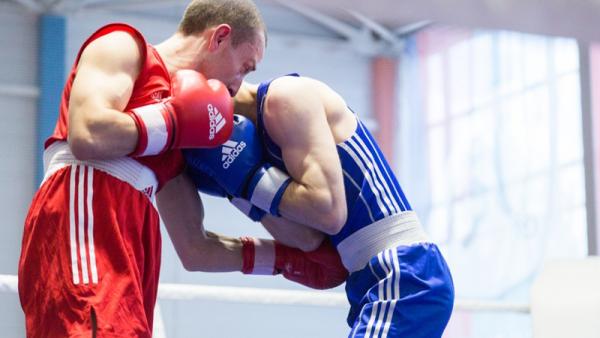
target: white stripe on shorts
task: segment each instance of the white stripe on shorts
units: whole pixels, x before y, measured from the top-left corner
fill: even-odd
[[[70,175],[69,198],[69,211],[70,233],[70,244],[71,262],[71,266],[73,278],[73,282],[75,285],[79,284],[79,275],[77,257],[76,248],[77,250],[77,245],[75,229],[75,177],[78,166],[76,165],[70,167]]]
[[[87,171],[85,166],[79,166],[79,179],[77,184],[78,196],[77,194],[78,216],[78,221],[79,249],[83,284],[89,284],[89,278],[87,262],[87,255],[86,251],[87,247],[85,243],[85,219],[84,198],[85,184],[84,175]]]
[[[400,275],[401,277],[399,262],[396,250],[390,250],[391,256],[391,262],[393,266],[393,270],[396,277],[393,284],[394,289],[394,293],[393,300],[391,300],[384,326],[383,328],[382,337],[383,338],[387,337],[388,331],[391,324],[393,315],[394,313],[394,309],[398,299],[400,299]]]
[[[81,165],[72,165],[70,175],[69,204],[70,240],[71,264],[74,285],[80,284],[80,280],[83,284],[89,284],[91,275],[91,283],[98,284],[98,278],[94,244],[93,231],[94,221],[92,204],[93,200],[93,175],[94,171],[92,167]],[[79,268],[81,265],[81,281],[80,279]],[[87,234],[85,227],[87,217]],[[77,206],[77,215],[74,214]],[[88,268],[88,256],[89,258],[89,271]]]
[[[88,195],[87,194],[88,235],[89,252],[92,283],[97,284],[98,282],[98,276],[96,262],[94,240],[94,234],[93,230],[94,224],[94,214],[92,205],[93,189],[93,184],[94,168],[90,166],[88,169],[87,189]]]

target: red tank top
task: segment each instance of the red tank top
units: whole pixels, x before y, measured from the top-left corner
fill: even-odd
[[[59,117],[53,134],[45,141],[45,149],[57,140],[66,141],[68,134],[68,106],[72,84],[75,77],[78,62],[85,47],[98,38],[115,31],[125,31],[143,43],[146,47],[142,52],[142,66],[138,77],[134,85],[131,97],[125,111],[145,105],[155,103],[171,95],[171,86],[169,73],[160,56],[153,46],[147,43],[141,33],[134,28],[126,24],[114,23],[102,27],[89,37],[81,47],[64,88],[61,101]],[[139,162],[152,170],[157,177],[159,189],[169,180],[182,172],[184,165],[183,157],[180,150],[174,149],[159,155],[134,158]]]

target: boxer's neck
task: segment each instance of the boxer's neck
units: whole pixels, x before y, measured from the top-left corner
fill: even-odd
[[[165,64],[170,75],[172,75],[177,71],[183,69],[199,69],[199,67],[203,57],[203,51],[206,50],[206,40],[202,34],[185,36],[179,32],[177,32],[169,38],[161,43],[155,46],[156,49]]]

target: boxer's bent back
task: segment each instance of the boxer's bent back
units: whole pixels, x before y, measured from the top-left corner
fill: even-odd
[[[350,337],[441,337],[452,311],[454,296],[453,282],[447,265],[437,246],[429,241],[387,161],[371,134],[357,116],[348,109],[343,109],[344,116],[327,116],[332,132],[336,129],[336,121],[356,119],[356,128],[350,136],[338,142],[336,146],[344,177],[344,186],[348,216],[346,222],[338,233],[330,236],[350,274],[346,284],[346,289],[351,308],[347,320],[352,329]],[[257,90],[257,127],[265,149],[267,160],[282,170],[286,170],[281,150],[269,135],[264,118],[264,105],[270,86],[278,84],[272,80],[260,84]],[[298,78],[298,81],[317,81]],[[324,103],[326,114],[330,113]],[[332,94],[331,89],[322,89]]]

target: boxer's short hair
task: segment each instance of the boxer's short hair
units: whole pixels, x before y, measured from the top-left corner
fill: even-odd
[[[202,32],[206,29],[221,24],[227,24],[231,26],[232,30],[232,44],[234,47],[243,42],[252,42],[256,35],[262,31],[266,40],[266,28],[260,12],[252,0],[193,0],[187,7],[180,22],[178,30],[185,35],[189,35]]]

